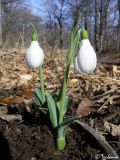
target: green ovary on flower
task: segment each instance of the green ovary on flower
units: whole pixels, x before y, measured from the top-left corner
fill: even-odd
[[[89,39],[88,33],[86,29],[83,27],[82,29],[81,36],[81,40],[85,39]]]

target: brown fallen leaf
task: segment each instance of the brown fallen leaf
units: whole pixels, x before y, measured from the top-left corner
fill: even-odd
[[[71,79],[71,81],[70,79],[68,83],[70,87],[74,86],[77,81],[78,83],[78,79]]]
[[[120,125],[115,125],[111,123],[107,122],[106,123],[105,121],[104,126],[107,130],[108,132],[114,136],[120,136]]]
[[[5,106],[1,106],[0,109],[0,116],[7,114],[8,110],[9,109]]]
[[[1,99],[0,102],[2,104],[7,104],[5,105],[11,104],[10,98],[9,97],[5,97]]]
[[[76,114],[79,114],[83,116],[86,116],[90,114],[92,110],[91,108],[93,105],[92,101],[91,101],[87,98],[83,98],[78,107],[76,111]]]
[[[20,104],[24,102],[24,97],[20,97],[18,96],[14,98],[6,97],[4,97],[4,98],[0,100],[1,103],[9,105],[14,104]]]
[[[23,86],[21,87],[22,97],[24,97],[26,99],[30,99],[34,97],[34,92],[32,92],[31,88],[33,87],[29,85],[30,86],[25,87]]]
[[[20,104],[24,102],[24,97],[20,97],[18,96],[14,98],[12,102],[15,104]]]
[[[32,75],[28,74],[23,74],[19,76],[18,81],[18,86],[24,85],[29,83],[32,79],[33,78]]]
[[[14,104],[12,105],[16,104],[20,104],[26,101],[27,100],[35,99],[34,98],[34,94],[31,90],[31,86],[29,87],[28,85],[28,88],[27,88],[23,86],[22,86],[20,90],[21,90],[21,96],[17,96],[11,95],[11,97],[9,96],[10,97],[6,96],[8,97],[2,97],[4,98],[0,99],[0,104],[6,105],[4,104],[9,105]]]
[[[22,115],[17,115],[19,114],[13,115],[9,115],[8,114],[0,116],[1,119],[9,122],[10,121],[21,121],[22,119]]]

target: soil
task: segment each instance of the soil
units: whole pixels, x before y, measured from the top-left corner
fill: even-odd
[[[66,137],[67,143],[66,147],[63,152],[58,152],[55,147],[55,143],[53,133],[51,127],[40,113],[33,107],[35,109],[30,113],[26,112],[22,113],[23,118],[23,122],[8,122],[1,120],[0,121],[0,160],[62,160],[60,159],[67,160],[91,160],[102,159],[101,156],[102,155],[107,156],[104,150],[92,135],[91,135],[84,129],[77,124],[72,124],[68,130]],[[114,145],[118,143],[119,138],[115,138],[109,135],[106,136],[108,142],[113,141],[114,143],[111,144],[114,149],[119,153],[120,152],[120,148],[118,148],[117,144],[116,146]],[[101,127],[101,122],[102,116],[101,119],[97,119],[96,124],[98,128]],[[86,121],[86,123],[89,123],[89,116],[81,119],[82,121]],[[13,113],[18,112],[17,110],[11,110],[9,111]],[[98,117],[96,116],[98,115],[94,114],[90,116],[93,118]],[[100,156],[98,159],[97,155],[101,155]],[[68,115],[71,111],[69,110]]]
[[[22,124],[16,123],[8,123],[1,121],[1,126],[0,124],[1,129],[0,134],[0,159],[3,160],[31,160],[35,159],[42,160],[60,160],[62,159],[67,160],[71,159],[72,160],[91,159],[95,159],[95,155],[98,153],[104,153],[104,152],[97,142],[91,136],[84,132],[82,128],[79,128],[79,126],[71,127],[71,131],[68,131],[66,139],[67,139],[67,145],[64,151],[60,152],[56,151],[54,144],[54,138],[52,133],[48,127],[47,125],[29,124],[30,125],[23,123]]]

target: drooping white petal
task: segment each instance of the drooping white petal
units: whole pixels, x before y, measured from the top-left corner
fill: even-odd
[[[76,72],[80,74],[84,74],[85,73],[81,72],[80,68],[79,68],[77,60],[77,56],[76,55],[74,62],[74,67]]]
[[[30,46],[27,51],[25,59],[26,61],[27,66],[31,68],[36,68],[43,64],[44,56],[44,55],[43,51],[39,45],[38,41],[32,41]]]
[[[80,71],[84,73],[89,73],[93,71],[95,69],[97,61],[96,54],[88,39],[85,39],[81,41],[81,46],[79,52],[77,56],[77,60],[78,66]]]

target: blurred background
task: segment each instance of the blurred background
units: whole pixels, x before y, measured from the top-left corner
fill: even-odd
[[[81,26],[84,25],[89,32],[89,36],[92,44],[98,53],[114,52],[118,52],[120,49],[120,0],[1,0],[0,3],[0,48],[3,49],[8,48],[12,48],[16,49],[16,51],[21,49],[24,50],[30,43],[31,39],[31,30],[30,23],[34,24],[38,32],[39,32],[40,42],[42,46],[46,51],[50,49],[51,51],[55,48],[61,49],[65,49],[68,47],[68,43],[74,19],[77,13],[80,13],[81,17]]]

